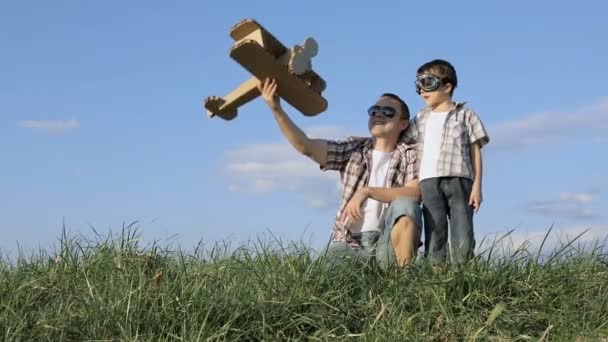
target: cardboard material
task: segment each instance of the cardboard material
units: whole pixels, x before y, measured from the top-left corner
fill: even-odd
[[[254,76],[223,97],[210,96],[205,99],[204,106],[210,118],[216,116],[226,120],[233,120],[238,114],[238,108],[254,99],[260,95],[257,86],[260,81],[266,78],[273,78],[278,82],[277,91],[279,96],[304,115],[311,116],[319,114],[327,109],[327,101],[323,98],[322,93],[326,87],[326,83],[312,68],[312,58],[318,54],[318,43],[312,38],[307,38],[302,45],[294,45],[290,50],[253,19],[245,19],[231,29],[230,36],[236,41],[231,48],[229,55]]]

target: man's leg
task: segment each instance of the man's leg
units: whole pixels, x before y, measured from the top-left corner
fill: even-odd
[[[445,180],[442,186],[447,198],[449,208],[451,244],[452,258],[453,262],[461,263],[465,262],[472,256],[475,245],[473,226],[473,208],[468,204],[472,187],[472,182],[469,178],[455,177]]]
[[[399,197],[390,204],[384,217],[384,230],[377,244],[376,253],[377,261],[381,268],[386,269],[392,264],[396,264],[401,267],[407,265],[412,262],[418,248],[418,244],[422,217],[420,206],[416,201],[406,197]]]
[[[447,202],[441,189],[442,178],[432,178],[423,180],[419,183],[423,205],[425,242],[425,256],[429,257],[434,262],[445,263],[447,256],[448,226],[447,216],[448,212]]]
[[[416,254],[418,242],[418,227],[411,218],[405,216],[398,219],[390,233],[391,244],[395,255],[397,265],[401,267],[411,263]]]
[[[335,267],[342,263],[347,262],[351,263],[355,261],[355,260],[360,261],[362,257],[359,252],[359,249],[349,245],[345,242],[341,241],[331,241],[327,247],[319,254],[319,260],[323,260],[329,267]]]

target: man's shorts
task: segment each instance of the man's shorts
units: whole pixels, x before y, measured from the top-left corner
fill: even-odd
[[[320,257],[328,258],[330,263],[335,263],[347,259],[354,259],[365,263],[376,262],[381,268],[385,269],[396,263],[395,254],[390,239],[392,229],[395,224],[401,217],[406,216],[412,219],[417,227],[419,238],[422,226],[422,213],[420,205],[413,199],[406,197],[399,197],[390,204],[385,214],[380,231],[369,231],[352,237],[360,241],[360,246],[352,246],[343,241],[331,241],[327,247],[320,255]],[[418,240],[414,244],[418,244]]]

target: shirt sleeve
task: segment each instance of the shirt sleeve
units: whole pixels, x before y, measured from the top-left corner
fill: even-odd
[[[361,139],[359,140],[351,140],[343,141],[327,140],[327,161],[325,165],[321,165],[320,168],[322,171],[333,170],[342,170],[346,165],[350,157],[354,151],[358,149],[360,145],[367,139]]]
[[[486,129],[476,113],[470,110],[469,120],[468,118],[467,125],[468,131],[470,144],[478,142],[481,148],[488,143],[489,143],[490,139]]]
[[[402,141],[408,144],[412,144],[417,142],[418,136],[418,116],[415,116],[414,118],[410,120],[408,128],[405,131],[402,137]]]
[[[405,151],[405,156],[406,168],[405,173],[406,171],[405,178],[405,183],[406,183],[418,178],[418,174],[417,161],[418,163],[417,151],[415,148],[411,148]]]

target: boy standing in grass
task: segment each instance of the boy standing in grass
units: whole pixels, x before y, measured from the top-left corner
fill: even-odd
[[[412,119],[408,136],[418,142],[418,165],[421,196],[422,197],[425,232],[425,256],[436,262],[445,263],[447,258],[448,222],[450,227],[452,260],[456,262],[464,262],[472,256],[475,245],[473,226],[473,210],[478,211],[482,201],[482,163],[481,148],[489,142],[489,137],[477,114],[462,103],[453,102],[452,97],[457,84],[457,76],[454,68],[448,61],[436,59],[423,65],[417,70],[416,85],[417,92],[427,105]]]

